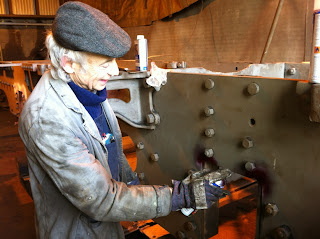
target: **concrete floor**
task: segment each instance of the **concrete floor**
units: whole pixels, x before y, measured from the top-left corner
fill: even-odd
[[[14,116],[7,110],[0,107],[0,238],[7,239],[19,239],[17,238],[31,239],[35,239],[34,218],[34,212],[33,201],[20,182],[16,159],[20,159],[25,157],[24,148],[23,144],[18,134],[17,118]]]

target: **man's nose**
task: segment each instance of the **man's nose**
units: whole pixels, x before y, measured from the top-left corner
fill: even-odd
[[[110,76],[114,76],[119,75],[119,69],[116,61],[117,60],[113,59],[108,68],[108,73]]]

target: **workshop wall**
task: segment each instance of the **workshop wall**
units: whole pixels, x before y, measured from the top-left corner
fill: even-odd
[[[148,39],[150,59],[165,61],[186,61],[188,66],[203,66],[208,69],[220,71],[229,71],[235,69],[225,68],[232,63],[238,63],[234,65],[246,65],[246,63],[260,63],[278,5],[279,0],[207,0],[195,2],[196,3],[178,13],[147,26],[129,27],[124,28],[134,40],[138,34],[143,34]],[[265,56],[264,62],[296,62],[309,61],[311,52],[313,0],[292,0],[284,1],[269,49]],[[134,59],[134,52],[132,48],[125,59]]]
[[[134,41],[137,34],[143,34],[148,40],[149,60],[154,60],[162,63],[161,67],[164,67],[166,62],[175,61],[185,61],[189,67],[196,66],[201,66],[211,70],[222,71],[230,71],[250,63],[260,63],[268,38],[272,39],[269,50],[265,55],[264,62],[296,62],[309,61],[311,52],[313,0],[296,0],[284,1],[274,33],[270,36],[270,31],[278,5],[283,0],[197,0],[186,0],[164,1],[159,5],[159,1],[143,0],[136,1],[128,0],[117,1],[113,0],[80,0],[105,12],[126,30]],[[49,27],[35,26],[20,27],[16,26],[1,26],[0,31],[0,44],[2,51],[2,60],[44,59],[46,55],[44,48],[44,34]],[[133,46],[128,54],[122,58],[125,60],[133,60],[135,54]]]
[[[1,60],[9,61],[22,60],[41,60],[46,58],[46,51],[44,43],[47,29],[44,27],[33,27],[28,26],[24,27],[18,26],[11,26],[4,28],[0,29],[0,37],[1,55]]]

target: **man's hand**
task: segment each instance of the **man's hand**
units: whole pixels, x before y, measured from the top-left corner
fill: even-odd
[[[172,212],[183,208],[204,209],[211,207],[213,203],[217,201],[224,196],[230,193],[219,187],[219,183],[224,184],[225,180],[231,176],[232,172],[228,169],[220,169],[215,171],[211,171],[208,169],[203,169],[205,170],[190,173],[189,176],[182,181],[173,180],[172,205]]]
[[[172,211],[176,211],[183,208],[190,208],[197,209],[196,204],[194,191],[193,186],[192,184],[186,184],[182,181],[178,181],[174,180],[173,182],[172,205]],[[219,198],[224,197],[225,193],[224,192],[221,188],[211,185],[210,186],[208,180],[204,180],[204,184],[203,187],[204,187],[207,206],[207,208],[211,207],[213,203],[219,200]]]

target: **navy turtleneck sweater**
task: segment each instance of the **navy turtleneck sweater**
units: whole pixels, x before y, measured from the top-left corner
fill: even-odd
[[[109,126],[105,115],[102,110],[101,103],[105,101],[107,97],[107,93],[106,89],[99,91],[95,94],[87,90],[80,87],[71,81],[68,84],[78,99],[83,105],[95,122],[102,138],[108,151],[108,162],[110,170],[111,170],[112,178],[118,181],[119,179],[119,163],[117,159],[118,157],[118,152],[116,144],[113,135]]]

